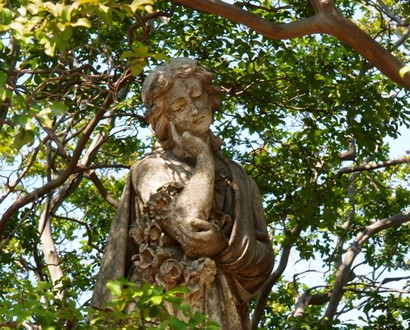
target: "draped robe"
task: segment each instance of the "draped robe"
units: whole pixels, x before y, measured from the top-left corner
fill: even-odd
[[[123,276],[139,284],[147,282],[161,285],[166,289],[186,285],[191,291],[185,298],[193,309],[207,314],[221,324],[221,329],[230,330],[250,329],[248,302],[268,277],[272,269],[274,260],[271,244],[268,235],[259,192],[255,182],[235,163],[224,158],[219,151],[214,151],[215,177],[213,205],[209,221],[217,224],[228,240],[228,247],[219,255],[209,258],[190,258],[185,255],[179,243],[163,232],[160,226],[161,221],[173,221],[168,215],[167,211],[190,178],[195,166],[193,161],[175,156],[172,152],[157,149],[132,167],[115,217],[112,224],[100,271],[94,291],[91,304],[96,308],[103,308],[105,303],[112,298],[105,285],[108,281]]]

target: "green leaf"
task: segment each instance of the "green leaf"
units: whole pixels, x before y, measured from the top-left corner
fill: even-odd
[[[51,128],[53,124],[53,120],[46,114],[43,115],[39,114],[35,116],[44,127]]]
[[[92,23],[86,18],[81,18],[76,21],[78,22],[72,23],[71,22],[71,26],[76,27],[80,26],[90,28],[92,27]]]
[[[64,114],[68,109],[68,107],[63,103],[59,102],[55,102],[51,104],[50,109],[52,114],[56,116]]]
[[[114,281],[108,281],[108,283],[106,285],[111,294],[113,294],[115,296],[120,296],[122,292],[122,285],[119,284]]]
[[[72,12],[75,7],[75,3],[71,5],[68,5],[64,6],[61,16],[64,22],[70,22],[71,20],[71,18]]]
[[[6,72],[0,71],[0,89],[4,88],[5,84],[6,84],[7,76]]]
[[[157,60],[162,61],[160,60],[169,61],[170,59],[170,57],[163,53],[158,53],[154,54],[150,54],[151,57]]]
[[[132,46],[132,51],[134,55],[134,57],[144,57],[148,56],[148,47],[145,45],[139,42],[138,43],[134,43],[133,48]]]
[[[27,125],[29,125],[31,121],[32,118],[33,117],[26,114],[16,114],[12,116],[12,121],[23,128],[27,128]]]
[[[18,31],[20,33],[21,33],[25,30],[25,26],[20,22],[15,21],[13,22],[9,25],[11,29]]]
[[[37,289],[38,291],[42,291],[47,290],[52,288],[52,284],[48,282],[40,281],[37,284]]]
[[[131,57],[135,57],[137,55],[133,54],[135,53],[129,50],[127,50],[123,52],[120,57],[121,60]]]
[[[16,150],[20,150],[24,145],[31,144],[34,142],[35,134],[35,132],[31,130],[28,130],[21,128],[15,136],[13,142],[13,146]]]
[[[326,80],[326,76],[325,78],[323,75],[316,73],[314,76],[316,80]]]
[[[139,8],[145,5],[150,5],[154,4],[154,1],[152,0],[133,0],[133,1],[130,6],[133,12],[134,12]]]
[[[132,75],[136,76],[140,74],[143,70],[143,69],[146,64],[145,60],[138,58],[131,61],[130,62],[130,67]]]
[[[56,45],[56,40],[54,39],[45,39],[44,42],[45,52],[48,56],[53,57],[54,57]]]
[[[7,8],[1,8],[0,11],[0,19],[1,23],[5,25],[9,25],[12,22],[13,18],[13,12]]]
[[[167,321],[166,324],[171,326],[171,329],[180,330],[187,330],[187,325],[186,323],[181,321],[177,319],[171,319]]]
[[[163,299],[164,298],[160,295],[157,295],[152,297],[151,296],[150,300],[153,305],[160,305],[162,303]]]

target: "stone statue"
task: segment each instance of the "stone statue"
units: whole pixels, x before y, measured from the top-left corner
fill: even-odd
[[[166,289],[182,286],[189,287],[190,293],[185,297],[194,310],[201,311],[220,323],[222,329],[240,330],[250,328],[248,302],[268,277],[272,269],[274,258],[264,219],[260,195],[256,185],[240,166],[224,157],[219,149],[222,143],[209,129],[215,111],[219,104],[217,95],[218,89],[211,85],[212,75],[196,61],[184,58],[178,58],[165,65],[158,67],[148,75],[143,86],[142,97],[147,110],[145,116],[154,131],[159,143],[153,152],[135,164],[132,168],[111,228],[107,245],[92,300],[92,305],[99,309],[111,297],[104,284],[109,280],[123,276],[139,284],[147,282],[161,285]]]

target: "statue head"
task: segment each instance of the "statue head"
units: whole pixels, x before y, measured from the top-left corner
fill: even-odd
[[[201,83],[203,92],[208,94],[210,101],[210,107],[212,111],[216,110],[219,104],[218,92],[220,88],[210,85],[213,77],[212,74],[196,61],[186,58],[176,58],[163,65],[159,66],[148,75],[145,80],[142,87],[142,99],[146,108],[145,117],[147,121],[151,126],[163,148],[171,148],[175,145],[172,136],[170,126],[170,116],[173,110],[170,104],[165,101],[165,96],[172,87],[177,79],[182,79],[195,78]],[[220,140],[210,141],[214,145],[216,143],[220,145]],[[218,139],[211,134],[211,139]]]

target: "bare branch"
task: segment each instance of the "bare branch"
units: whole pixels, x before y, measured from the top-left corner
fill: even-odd
[[[263,312],[266,306],[269,295],[271,290],[273,286],[279,279],[285,270],[287,266],[290,252],[295,242],[299,236],[303,226],[297,225],[288,233],[288,239],[284,241],[282,254],[278,266],[272,273],[261,289],[256,301],[255,306],[254,313],[251,322],[251,329],[255,330],[258,329],[258,324],[263,315]]]
[[[367,164],[357,166],[349,167],[344,167],[340,169],[339,168],[338,174],[353,173],[353,172],[370,171],[380,168],[381,168],[398,165],[406,163],[410,163],[410,157],[406,156],[398,159],[392,160],[391,160],[379,163]]]
[[[396,49],[400,46],[406,41],[410,34],[410,26],[409,24],[406,28],[406,29],[394,43],[393,46]]]
[[[81,136],[74,150],[65,170],[60,173],[60,175],[46,184],[25,195],[18,198],[4,213],[0,220],[0,239],[4,234],[8,223],[13,215],[22,207],[47,194],[54,189],[64,184],[64,183],[76,170],[79,164],[80,158],[92,134],[99,123],[103,118],[109,108],[115,101],[114,92],[109,92],[102,105],[98,110],[96,114],[88,123],[83,131]],[[95,153],[101,141],[98,134],[87,153],[80,162],[80,165],[88,165],[90,160],[95,156]],[[130,69],[128,67],[125,71],[112,87],[112,90],[119,91],[123,86],[127,84],[131,77]]]
[[[62,143],[58,137],[53,130],[47,127],[42,125],[42,127],[48,135],[51,140],[57,145],[57,150],[60,155],[67,161],[71,160],[70,159],[70,157],[64,147]],[[38,121],[41,126],[41,123],[38,119]]]
[[[396,227],[410,221],[410,209],[390,217],[380,220],[370,225],[359,235],[357,237],[355,241],[350,247],[346,253],[343,263],[340,265],[336,273],[335,284],[331,298],[325,314],[326,322],[331,322],[335,315],[341,298],[343,294],[343,288],[348,281],[352,265],[356,257],[360,252],[362,247],[368,240],[368,239],[381,231],[391,227]]]
[[[26,174],[30,169],[33,165],[36,159],[40,149],[37,146],[30,155],[29,157],[30,157],[27,165],[23,171],[19,174],[17,178],[14,182],[10,184],[11,183],[6,184],[9,191],[5,195],[0,197],[0,203],[1,203],[6,199],[10,192],[12,192],[20,183]],[[23,158],[23,162],[24,164],[24,160]]]
[[[331,291],[323,293],[311,294],[308,291],[306,292],[300,296],[295,306],[295,309],[291,316],[298,317],[302,317],[305,313],[306,308],[310,305],[322,305],[326,303],[330,300],[331,295]]]
[[[228,19],[234,22],[242,24],[250,28],[256,32],[268,38],[275,39],[286,39],[304,36],[321,32],[320,20],[319,16],[315,16],[301,20],[284,24],[274,24],[269,21],[247,11],[242,9],[235,5],[229,4],[223,1],[215,0],[199,0],[195,1],[187,0],[172,0],[174,2],[187,7],[223,17]]]
[[[384,284],[396,281],[406,280],[410,279],[410,275],[408,276],[392,277],[388,277],[383,279],[380,284],[381,287]]]

